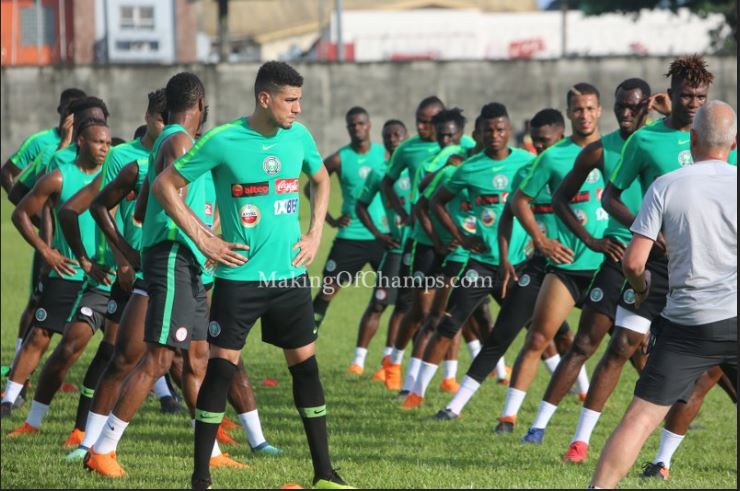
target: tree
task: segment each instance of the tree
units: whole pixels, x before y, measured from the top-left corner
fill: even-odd
[[[720,26],[710,32],[713,48],[719,53],[736,54],[737,40],[737,12],[735,0],[553,0],[546,10],[560,10],[563,2],[567,3],[568,8],[581,10],[587,15],[598,15],[615,12],[638,15],[641,9],[667,8],[675,12],[684,7],[702,17],[715,13],[719,13],[725,16],[725,23],[732,32],[728,35],[725,31],[724,26]]]

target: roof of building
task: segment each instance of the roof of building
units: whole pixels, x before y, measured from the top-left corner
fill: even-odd
[[[228,21],[229,33],[232,38],[251,38],[259,44],[318,31],[329,23],[334,6],[335,0],[232,0],[229,3],[229,17]],[[513,12],[537,10],[537,0],[344,0],[343,5],[345,10],[402,10],[424,8],[476,9],[485,12]],[[218,2],[214,0],[204,0],[203,5],[202,28],[208,35],[216,36],[218,28]],[[321,17],[318,13],[322,8]]]

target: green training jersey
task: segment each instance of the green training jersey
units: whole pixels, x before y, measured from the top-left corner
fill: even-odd
[[[386,175],[395,181],[400,175],[403,170],[407,170],[411,179],[412,193],[412,205],[416,201],[418,189],[420,183],[423,176],[419,171],[420,166],[438,154],[440,150],[439,144],[435,141],[426,141],[415,135],[402,142],[394,152],[391,158],[388,170]],[[470,137],[466,135],[461,138],[460,145],[466,149],[471,149],[475,147],[475,141]]]
[[[149,158],[149,149],[143,146],[140,139],[135,139],[110,149],[102,166],[102,178],[100,187],[101,191],[109,183],[117,177],[123,167],[135,160]],[[116,267],[115,259],[102,230],[96,228],[97,237],[96,246],[96,261],[112,269]],[[119,230],[125,231],[126,226],[125,217],[133,218],[136,201],[127,197],[119,203],[115,217]]]
[[[161,144],[170,136],[177,133],[184,133],[193,141],[190,135],[180,124],[171,124],[164,127],[163,131],[154,143],[149,159],[149,165],[147,173],[147,180],[149,184],[149,193],[142,233],[142,250],[155,245],[164,241],[176,241],[188,247],[203,270],[205,263],[205,257],[192,241],[175,223],[166,213],[152,192],[153,183],[157,176],[156,161]],[[188,185],[183,198],[185,205],[189,207],[199,219],[204,220],[206,208],[205,199],[205,178],[201,177],[200,179],[194,180]]]
[[[356,200],[364,185],[367,177],[372,171],[382,169],[384,165],[384,158],[385,150],[383,146],[376,143],[372,143],[368,152],[364,154],[358,154],[349,144],[338,151],[340,162],[340,183],[342,195],[342,214],[350,217],[349,225],[338,229],[336,238],[355,240],[374,240],[374,236],[357,217],[355,209]],[[387,219],[381,199],[378,195],[369,205],[368,212],[374,224],[383,233],[389,232]]]
[[[526,196],[535,197],[548,185],[550,191],[557,189],[565,176],[572,168],[576,159],[582,148],[567,137],[540,154],[534,162],[532,170],[522,183],[520,189]],[[604,182],[600,170],[594,169],[589,175],[577,194],[572,198],[569,205],[586,230],[595,238],[602,238],[608,219],[606,212],[601,208],[600,199],[604,186]],[[557,240],[574,252],[574,261],[568,264],[557,264],[558,268],[568,270],[596,270],[603,260],[603,254],[591,250],[557,218]]]
[[[545,186],[532,201],[530,206],[535,218],[537,224],[539,228],[545,236],[551,239],[557,238],[557,232],[558,222],[554,213],[552,202],[552,198],[549,186]],[[520,188],[521,184],[531,171],[536,156],[533,156],[533,160],[528,164],[519,169],[515,175],[512,182],[512,195]],[[534,245],[527,233],[527,243],[525,247],[528,255],[534,253]],[[519,224],[515,217],[515,223]]]
[[[212,174],[211,172],[207,172],[200,178],[204,180],[204,205],[203,214],[201,218],[205,224],[212,230],[215,222],[216,206],[216,196],[215,185]],[[214,282],[214,278],[213,269],[203,267],[202,278],[203,285],[207,285]]]
[[[58,151],[56,145],[50,145],[44,148],[29,166],[24,169],[19,176],[18,180],[28,188],[32,188],[40,176],[52,170],[56,169],[61,162],[70,162],[76,159],[78,148],[76,143],[73,143]]]
[[[18,168],[22,170],[28,167],[39,154],[47,147],[52,146],[56,148],[61,141],[61,135],[56,127],[40,131],[26,138],[19,148],[10,156],[9,161]]]
[[[176,161],[174,166],[186,180],[190,182],[212,169],[220,215],[222,235],[225,241],[249,245],[249,250],[236,250],[248,258],[246,263],[237,267],[218,265],[215,271],[215,277],[239,281],[275,281],[293,278],[306,273],[305,267],[296,267],[291,264],[300,251],[295,247],[301,237],[299,217],[299,177],[302,171],[311,176],[320,170],[323,163],[313,138],[306,127],[296,122],[288,129],[279,128],[273,136],[265,136],[250,127],[247,117],[211,129],[199,140],[190,152]]]
[[[465,148],[460,145],[448,145],[422,162],[418,167],[416,177],[411,181],[417,183],[415,188],[412,184],[411,195],[411,202],[415,204],[418,200],[419,188],[423,180],[427,175],[440,169],[446,165],[449,158],[453,155],[457,154],[465,158],[466,154]],[[432,241],[418,220],[414,220],[413,228],[410,233],[412,239],[422,244],[432,246]]]
[[[387,161],[381,169],[373,170],[366,179],[364,185],[357,198],[357,201],[367,204],[372,203],[377,196],[381,199],[386,215],[390,235],[399,242],[400,247],[394,248],[389,251],[392,253],[402,253],[405,241],[408,235],[408,227],[402,226],[400,222],[401,219],[389,202],[383,198],[380,191],[383,178],[387,169]],[[410,213],[410,180],[408,176],[408,171],[404,170],[400,176],[394,183],[393,190],[399,198],[403,207],[407,214]]]
[[[53,209],[55,223],[59,223],[58,214],[66,201],[95,179],[101,170],[99,166],[94,172],[88,173],[84,172],[73,160],[72,162],[60,162],[57,168],[62,175],[62,189],[58,200]],[[87,255],[92,256],[95,251],[95,223],[88,209],[87,210],[78,217],[81,241]],[[66,240],[60,226],[56,226],[52,239],[52,247],[65,256],[74,259],[75,255]],[[61,277],[66,280],[81,281],[85,278],[85,274],[78,264],[70,265],[75,271],[74,275]],[[61,278],[52,268],[49,274],[51,278]]]
[[[472,156],[459,167],[445,186],[449,192],[456,195],[464,189],[468,190],[469,196],[477,222],[477,234],[489,249],[481,253],[471,253],[470,257],[476,261],[496,266],[500,265],[500,258],[497,239],[498,219],[512,190],[511,186],[515,174],[532,160],[532,154],[522,149],[509,147],[510,154],[503,160],[493,160],[483,152]],[[514,264],[519,264],[526,259],[524,248],[526,237],[521,226],[514,226],[508,259]]]
[[[462,231],[464,235],[473,235],[476,231],[476,218],[470,202],[467,188],[463,188],[446,204],[446,208],[456,227]],[[447,165],[437,171],[431,181],[424,190],[423,195],[429,201],[440,186],[446,185],[459,166]],[[434,212],[430,211],[429,213],[433,229],[445,245],[453,241],[453,236],[439,220]],[[466,262],[470,254],[463,246],[459,246],[445,257],[447,261]]]
[[[650,185],[659,177],[687,165],[693,164],[693,159],[690,149],[690,132],[673,129],[667,126],[664,118],[639,129],[628,138],[624,145],[620,160],[612,174],[610,180],[619,189],[627,189],[635,180],[639,181],[642,192],[646,192]],[[736,151],[732,151],[727,162],[736,165]]]
[[[620,131],[617,130],[602,137],[603,157],[603,162],[605,173],[605,177],[612,175],[619,162],[625,141],[622,137]],[[632,213],[636,215],[639,211],[641,205],[643,192],[639,181],[635,180],[627,189],[622,192],[621,197],[622,201]],[[607,226],[604,232],[604,236],[615,238],[624,244],[628,244],[633,236],[630,230],[613,217],[609,216]]]

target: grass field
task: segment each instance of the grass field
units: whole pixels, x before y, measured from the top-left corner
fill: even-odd
[[[584,465],[565,465],[560,461],[574,430],[581,404],[574,395],[566,397],[549,426],[544,446],[523,446],[519,440],[534,416],[547,383],[547,372],[542,365],[518,416],[520,423],[512,437],[498,437],[491,432],[502,407],[505,387],[486,382],[458,421],[442,423],[428,419],[449,400],[449,395],[438,390],[439,374],[428,391],[425,407],[410,413],[401,412],[391,393],[369,378],[380,362],[388,313],[384,315],[378,335],[370,346],[365,375],[357,380],[344,373],[352,358],[358,321],[370,292],[362,287],[342,290],[329,309],[318,343],[318,357],[327,402],[331,449],[334,465],[348,482],[363,488],[586,488],[602,446],[630,401],[636,375],[628,366],[591,440],[591,455]],[[78,394],[58,394],[39,434],[13,441],[4,436],[23,421],[31,402],[2,422],[1,488],[184,488],[190,485],[193,437],[187,415],[162,415],[156,399],[150,398],[135,417],[118,448],[119,460],[130,476],[118,481],[105,480],[85,472],[80,464],[65,464],[62,444],[72,427]],[[280,457],[253,457],[243,434],[235,434],[240,444],[223,448],[236,458],[254,465],[252,471],[213,470],[214,488],[275,488],[290,482],[309,487],[312,471],[302,427],[292,401],[290,376],[280,350],[260,342],[257,330],[245,347],[244,361],[254,383],[265,436],[286,452]],[[719,389],[710,392],[696,422],[702,427],[690,432],[674,458],[669,482],[640,480],[638,465],[632,470],[622,487],[661,488],[737,488],[737,412],[725,394]],[[8,364],[12,356],[18,317],[26,302],[31,252],[10,222],[11,208],[3,194],[1,208],[2,246],[2,363]],[[100,339],[98,334],[66,380],[79,385]],[[335,232],[327,227],[319,256],[310,270],[319,275]],[[637,464],[652,460],[658,444],[658,432],[647,442]],[[511,365],[523,340],[521,335],[505,357]],[[466,350],[461,350],[459,380],[470,362]],[[260,382],[267,377],[279,380],[276,387],[263,387]],[[331,210],[338,210],[339,189],[334,189]],[[589,375],[600,357],[601,351],[588,362]],[[570,315],[571,326],[577,326],[578,310]],[[306,200],[302,200],[302,217],[307,217]],[[235,419],[234,410],[229,407],[226,414]],[[39,369],[31,380],[35,385]]]

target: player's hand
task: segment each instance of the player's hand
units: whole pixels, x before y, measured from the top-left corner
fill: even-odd
[[[61,140],[65,146],[71,143],[73,134],[74,118],[74,114],[70,112],[64,119],[62,123],[60,132],[61,136]]]
[[[482,238],[476,235],[464,236],[461,242],[462,247],[469,251],[479,253],[488,251],[488,246],[483,242]]]
[[[42,256],[44,260],[60,277],[72,276],[77,272],[73,266],[80,264],[75,260],[61,254],[58,250],[49,248],[47,251],[42,252]]]
[[[544,238],[541,243],[535,245],[543,254],[557,264],[567,264],[573,262],[574,252],[562,244],[557,240],[554,239]]]
[[[600,239],[595,239],[587,244],[589,248],[597,252],[600,252],[606,255],[615,262],[621,261],[625,251],[625,246],[621,243],[608,237],[605,237]]]
[[[125,258],[128,262],[131,268],[137,271],[141,269],[141,252],[133,248],[125,241],[121,241],[121,250]]]
[[[116,278],[119,285],[124,292],[130,294],[133,289],[133,285],[135,280],[135,271],[133,267],[129,264],[125,264],[118,267],[117,272]]]
[[[449,251],[448,247],[442,241],[437,238],[436,240],[433,240],[433,246],[435,250],[435,251],[438,255],[443,257],[447,255]]]
[[[633,287],[635,294],[635,306],[638,310],[642,304],[648,297],[650,292],[651,280],[651,274],[649,270],[645,270],[643,274],[645,283],[644,291],[638,292],[638,290]]]
[[[237,267],[247,263],[247,258],[235,250],[248,250],[250,247],[245,244],[227,242],[216,236],[209,236],[198,246],[205,256],[215,262],[231,267]]]
[[[508,289],[510,282],[518,282],[519,280],[518,276],[515,269],[511,263],[508,259],[502,258],[499,270],[499,275],[501,279],[502,284],[501,289],[501,297],[505,298],[508,292]]]
[[[351,219],[349,215],[347,214],[343,214],[336,220],[336,224],[337,228],[342,228],[346,227],[351,223]]]
[[[659,113],[665,116],[671,114],[672,110],[672,105],[671,100],[667,93],[662,92],[651,95],[646,99],[648,112],[654,110]]]
[[[394,238],[390,235],[381,233],[375,238],[387,249],[391,249],[400,247],[400,243]]]
[[[398,214],[399,219],[398,224],[399,228],[401,228],[407,225],[409,221],[410,217],[408,213],[405,212],[405,210],[401,210],[404,212]]]
[[[102,265],[92,261],[87,258],[82,258],[79,263],[81,268],[85,273],[88,276],[94,280],[97,284],[111,285],[112,281],[109,275],[111,271]]]
[[[320,236],[318,235],[307,234],[302,236],[293,248],[293,250],[299,249],[299,253],[294,259],[292,263],[293,267],[309,266],[313,261],[317,253],[320,243]]]

